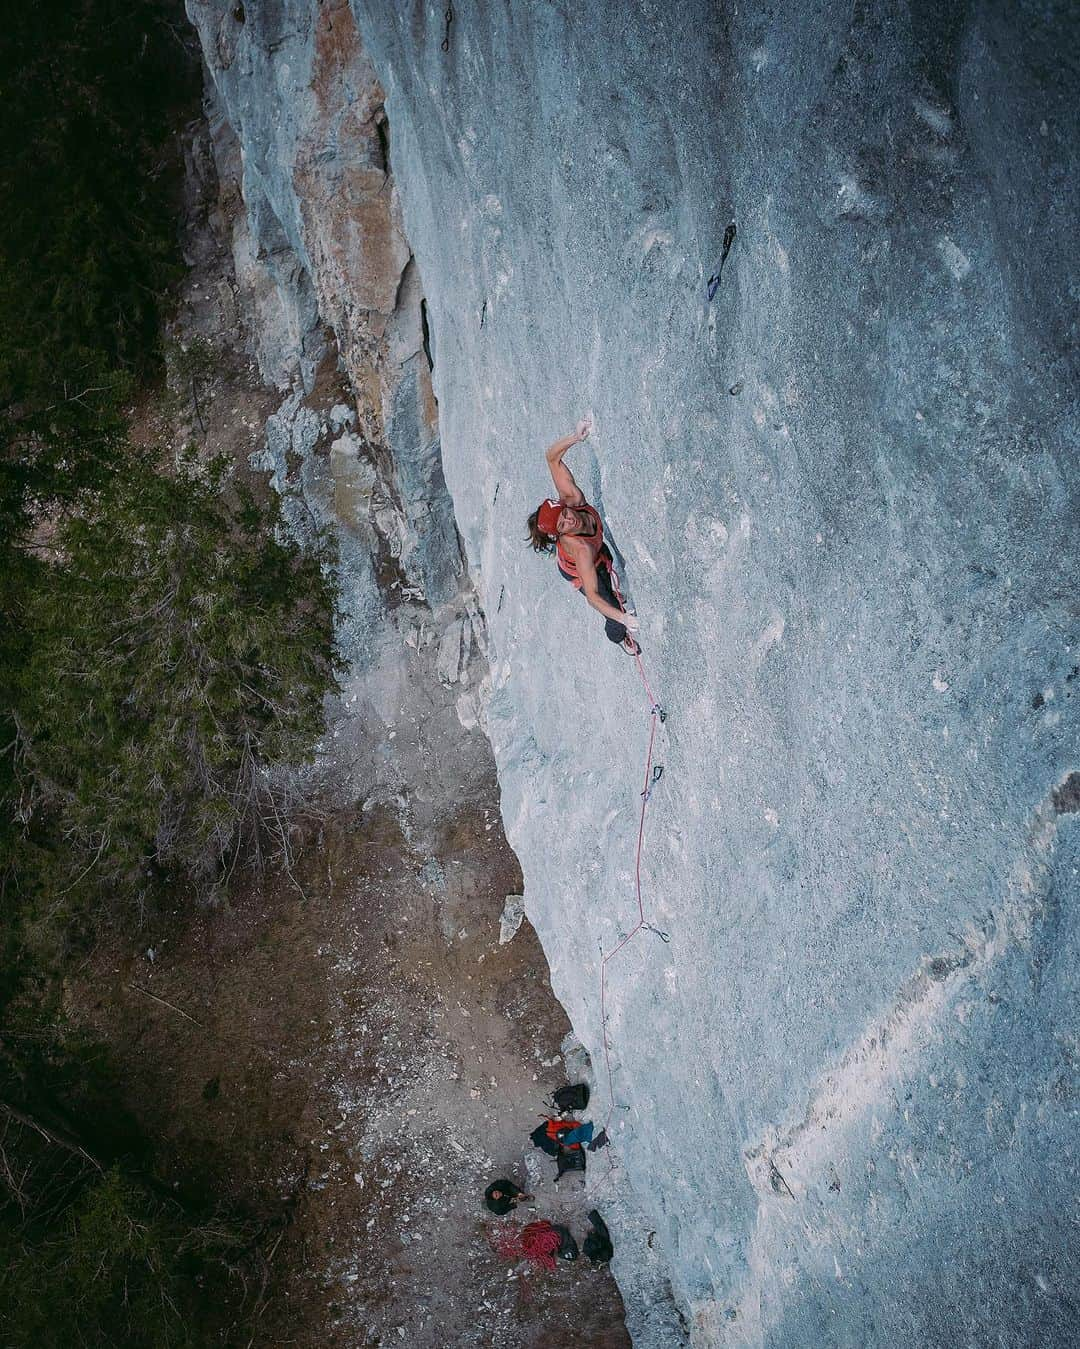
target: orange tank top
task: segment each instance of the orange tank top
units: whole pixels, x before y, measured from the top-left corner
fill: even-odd
[[[600,557],[603,546],[603,527],[601,519],[595,508],[586,503],[580,509],[592,518],[596,525],[596,532],[591,536],[578,535],[572,536],[582,540],[592,550],[594,563],[605,566],[607,562]],[[579,585],[580,581],[576,561],[564,550],[561,539],[557,541],[556,549],[558,566],[565,576]]]

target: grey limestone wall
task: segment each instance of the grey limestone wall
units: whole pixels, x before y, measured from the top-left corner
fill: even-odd
[[[526,874],[526,906],[551,962],[553,983],[593,1061],[597,1117],[608,1113],[605,1038],[614,1071],[613,1148],[593,1160],[589,1180],[612,1226],[629,1322],[639,1345],[1068,1345],[1076,1336],[1077,1148],[1080,603],[1077,599],[1077,24],[1066,3],[746,3],[454,2],[363,0],[187,0],[207,57],[218,167],[241,184],[233,250],[263,375],[284,390],[266,457],[284,479],[293,460],[343,522],[356,694],[383,677],[361,654],[383,615],[374,559],[388,550],[435,615],[440,667],[453,684],[475,638],[490,662],[490,697],[463,690],[456,715],[484,719],[498,760],[506,828]],[[656,742],[665,773],[650,800],[641,873],[647,916],[671,941],[645,930],[607,966],[607,1032],[600,1022],[600,958],[635,924],[636,835],[650,716],[634,663],[604,641],[600,619],[524,543],[524,517],[550,489],[542,449],[590,409],[596,429],[568,460],[606,522],[641,620],[646,673],[669,713]],[[333,447],[304,403],[327,349],[332,328],[356,405],[331,412]],[[459,532],[486,623],[460,574]],[[711,300],[729,222],[738,232]]]
[[[1066,1345],[1075,1333],[1078,1015],[1076,1000],[1080,634],[1077,594],[1076,21],[1064,3],[558,3],[502,4],[434,2],[353,0],[358,25],[387,97],[391,156],[434,335],[443,469],[487,621],[493,687],[486,718],[499,765],[505,823],[526,875],[526,904],[577,1032],[602,1070],[598,956],[635,922],[634,847],[649,717],[633,662],[604,641],[599,618],[523,545],[525,516],[549,490],[542,449],[590,409],[596,430],[568,461],[607,522],[640,616],[647,673],[670,714],[657,743],[666,772],[650,803],[642,877],[648,914],[671,944],[644,932],[607,969],[618,1187],[657,1235],[690,1336],[700,1345]],[[639,1343],[671,1344],[683,1332],[636,1300],[637,1253],[625,1240],[615,1261]],[[731,220],[738,231],[712,302],[706,294]]]

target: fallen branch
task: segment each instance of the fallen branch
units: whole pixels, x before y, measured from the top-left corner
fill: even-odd
[[[48,1142],[82,1158],[100,1172],[104,1171],[102,1164],[90,1153],[67,1131],[46,1125],[42,1121],[0,1099],[0,1110],[16,1123],[34,1130]]]
[[[202,1029],[202,1024],[178,1006],[140,986],[129,984],[129,988],[140,993],[169,1008]]]

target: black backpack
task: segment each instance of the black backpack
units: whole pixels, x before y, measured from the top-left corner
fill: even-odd
[[[556,1108],[562,1113],[571,1113],[584,1110],[588,1104],[590,1096],[589,1086],[583,1082],[571,1085],[567,1085],[557,1090],[553,1095],[552,1099]]]
[[[583,1249],[586,1256],[595,1263],[607,1263],[612,1257],[614,1252],[608,1229],[597,1210],[591,1210],[587,1216],[593,1230],[584,1238]]]
[[[579,1253],[577,1243],[567,1227],[557,1224],[552,1224],[553,1229],[559,1236],[559,1247],[557,1253],[559,1259],[567,1262],[577,1260]]]
[[[567,1148],[559,1146],[557,1156],[557,1168],[556,1183],[560,1180],[566,1172],[584,1172],[586,1168],[586,1155],[584,1150],[579,1148]]]

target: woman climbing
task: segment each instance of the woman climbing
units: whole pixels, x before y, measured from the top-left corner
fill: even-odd
[[[641,651],[632,634],[638,631],[638,617],[625,610],[613,584],[613,558],[603,539],[603,526],[598,511],[588,503],[563,459],[569,448],[587,438],[591,425],[585,419],[578,424],[576,431],[556,441],[545,453],[559,499],[545,501],[528,519],[529,540],[537,552],[546,553],[555,547],[558,568],[562,576],[583,592],[589,604],[604,615],[606,636],[635,656]]]

